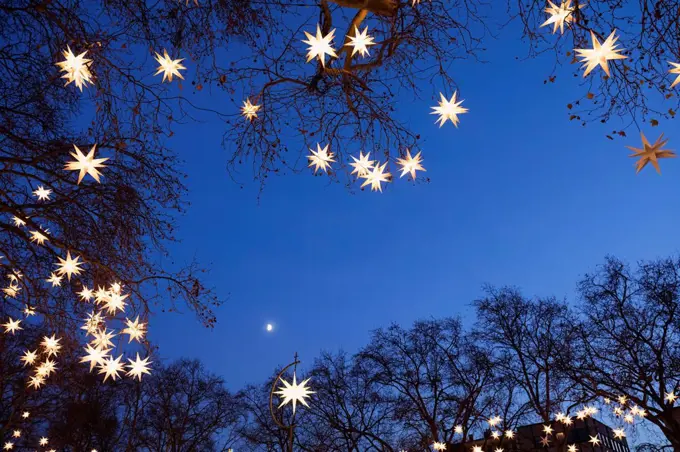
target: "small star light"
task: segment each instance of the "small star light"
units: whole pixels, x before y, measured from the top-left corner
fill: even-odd
[[[473,452],[483,452],[483,449],[479,446],[473,446],[472,451]]]
[[[30,415],[30,412],[26,411],[22,413],[22,417],[23,419],[27,419]]]
[[[82,301],[87,302],[91,301],[93,298],[93,290],[88,288],[85,285],[78,294]]]
[[[4,450],[12,450],[14,448],[14,444],[11,442],[9,441],[5,443],[3,447]]]
[[[549,425],[544,425],[543,428],[543,432],[547,434],[545,435],[549,435],[552,434],[553,430],[551,426]]]
[[[622,395],[617,398],[619,404],[623,406],[624,405],[627,403],[627,396],[623,395]]]
[[[358,51],[362,57],[370,55],[367,46],[375,45],[374,38],[367,35],[368,27],[364,28],[363,32],[359,32],[358,28],[355,26],[354,36],[347,35],[350,41],[344,45],[353,47],[351,55],[353,57]]]
[[[46,446],[48,443],[48,438],[44,437],[41,437],[39,441],[39,445],[42,446]]]
[[[15,438],[20,438],[21,436],[21,431],[19,430],[15,430],[14,429],[12,437],[13,436]]]
[[[81,357],[80,363],[90,363],[90,372],[98,365],[102,365],[104,359],[109,357],[109,353],[111,349],[102,348],[96,347],[92,347],[92,345],[88,344],[85,349],[87,354],[82,359]]]
[[[33,190],[33,195],[37,197],[39,201],[45,201],[50,200],[50,195],[53,191],[49,189],[45,189],[41,184],[34,192]]]
[[[600,441],[596,434],[596,436],[590,436],[589,434],[590,439],[587,441],[593,444],[593,446],[599,445],[600,443]]]
[[[563,420],[561,421],[567,426],[568,426],[572,424],[572,419],[569,415],[565,415]]]
[[[139,356],[139,353],[137,353],[135,362],[134,360],[130,359],[127,360],[131,363],[127,365],[129,371],[125,374],[133,378],[138,378],[139,381],[141,381],[142,374],[150,374],[148,367],[150,363],[148,362],[149,358],[148,357],[142,360]]]
[[[634,416],[630,414],[626,414],[624,417],[624,422],[632,424],[634,421]]]
[[[76,255],[75,259],[71,258],[70,251],[67,251],[67,255],[66,260],[58,257],[59,263],[55,264],[59,268],[55,271],[58,275],[62,276],[66,275],[68,280],[70,281],[72,275],[79,275],[83,269],[79,267],[83,263],[79,261],[80,257]]]
[[[61,338],[57,339],[54,334],[50,337],[44,336],[42,341],[40,345],[44,348],[46,353],[48,357],[53,356],[51,355],[57,356],[58,353],[61,347],[59,344]]]
[[[12,220],[15,226],[18,227],[22,227],[26,225],[26,222],[18,217],[17,216],[13,216]]]
[[[23,366],[35,364],[34,363],[37,357],[37,351],[34,351],[26,350],[23,356],[19,359],[23,362]]]
[[[292,401],[293,413],[295,413],[296,407],[296,403],[299,402],[308,408],[308,405],[305,399],[311,396],[310,395],[315,393],[309,389],[306,385],[309,379],[304,380],[298,385],[296,381],[296,375],[294,371],[292,385],[282,378],[280,379],[283,384],[275,394],[279,395],[283,400],[279,406],[280,408]]]
[[[599,65],[605,72],[610,77],[610,72],[608,64],[608,60],[624,59],[628,57],[618,53],[624,49],[616,49],[618,37],[615,36],[616,30],[614,30],[604,42],[600,43],[594,32],[591,31],[591,38],[593,45],[593,49],[575,49],[579,57],[581,57],[585,67],[584,77],[588,75],[593,69]]]
[[[141,338],[142,339],[146,332],[146,323],[139,323],[139,316],[137,316],[134,321],[130,320],[126,318],[126,323],[127,327],[122,330],[121,334],[129,334],[129,343],[136,339],[139,343]]]
[[[109,315],[115,315],[118,310],[124,311],[126,304],[124,300],[128,297],[128,294],[123,295],[119,293],[114,292],[110,292],[104,302],[104,307]]]
[[[21,323],[21,320],[14,320],[10,318],[9,318],[7,322],[1,325],[5,328],[5,333],[11,333],[14,335],[16,331],[24,329],[18,325]]]
[[[497,431],[493,430],[495,431],[492,431],[491,435],[493,438],[494,439],[499,439],[501,437],[501,433]]]
[[[671,89],[680,83],[680,64],[672,62],[669,62],[670,65],[673,66],[668,72],[677,76],[673,83],[671,85]]]
[[[577,452],[577,446],[574,444],[572,444],[568,446],[568,452]]]
[[[617,439],[621,439],[625,438],[626,435],[624,430],[621,428],[613,430],[614,436]]]
[[[117,335],[112,331],[108,331],[105,329],[93,333],[94,338],[91,342],[95,348],[102,349],[106,348],[110,346],[113,347],[113,342],[110,340]]]
[[[488,423],[491,427],[495,426],[501,422],[501,420],[500,416],[496,416],[488,419]]]
[[[445,451],[446,449],[446,444],[442,442],[437,442],[435,441],[432,446],[433,450],[436,451]]]
[[[410,153],[410,152],[407,148],[407,156],[404,158],[397,158],[397,164],[401,165],[401,173],[400,178],[410,173],[412,179],[415,181],[416,177],[416,171],[426,171],[421,164],[422,161],[421,152],[418,152],[413,158]]]
[[[99,364],[99,374],[105,374],[104,379],[104,383],[110,376],[114,381],[120,377],[118,373],[124,371],[123,367],[124,365],[120,362],[122,355],[117,357],[119,358],[114,359],[110,356],[102,360]]]
[[[83,58],[87,52],[86,51],[77,56],[74,55],[70,48],[67,45],[67,50],[62,52],[64,57],[67,58],[64,61],[56,63],[60,70],[66,73],[61,77],[67,80],[66,86],[73,82],[82,91],[84,85],[88,83],[92,83],[92,74],[91,74],[88,66],[91,60]]]
[[[241,108],[242,115],[251,121],[255,118],[257,118],[257,111],[262,107],[259,105],[253,105],[250,101],[248,97]]]
[[[45,382],[44,376],[36,375],[34,376],[29,377],[29,380],[27,384],[28,386],[33,388],[34,389],[39,389]]]
[[[463,426],[461,425],[456,425],[454,428],[454,432],[457,434],[462,434],[463,432]]]
[[[375,160],[369,160],[370,154],[369,151],[365,156],[361,151],[359,159],[353,156],[350,157],[355,161],[349,165],[354,168],[351,174],[356,174],[358,178],[361,177],[365,177],[375,164]]]
[[[635,152],[628,157],[639,157],[636,163],[636,173],[639,173],[650,161],[660,175],[661,173],[658,161],[659,158],[673,158],[677,156],[673,151],[661,149],[668,141],[668,139],[663,140],[663,133],[652,146],[641,131],[641,137],[643,145],[643,149],[640,149],[629,146],[626,147]]]
[[[325,172],[331,167],[329,163],[335,162],[334,158],[334,153],[328,151],[329,144],[322,149],[318,143],[317,145],[317,152],[311,149],[309,150],[313,153],[307,157],[310,161],[308,167],[315,167],[314,171],[315,175],[320,168]]]
[[[457,128],[459,121],[458,114],[468,113],[469,109],[459,106],[462,104],[463,100],[457,102],[457,92],[456,90],[448,102],[441,92],[440,97],[441,99],[437,107],[431,107],[434,111],[430,114],[436,114],[440,116],[436,122],[442,127],[447,120],[450,120]]]
[[[550,442],[548,436],[544,436],[546,437],[541,437],[541,439],[540,441],[542,446],[547,447],[549,446]]]
[[[94,154],[96,150],[96,143],[91,149],[87,155],[84,155],[76,145],[74,145],[75,153],[71,152],[70,155],[74,157],[76,161],[67,162],[64,170],[79,171],[79,177],[77,183],[79,184],[87,173],[96,181],[100,183],[100,173],[97,168],[103,168],[107,167],[101,163],[109,159],[107,158],[94,159]]]
[[[391,177],[390,173],[385,171],[387,165],[387,161],[382,165],[376,164],[372,170],[364,176],[365,180],[360,187],[362,188],[370,184],[372,191],[378,191],[382,192],[381,182],[389,182]]]
[[[30,240],[31,242],[35,242],[39,245],[43,245],[46,240],[48,240],[47,236],[43,234],[39,231],[31,231],[30,233],[31,237]]]
[[[505,438],[506,437],[509,439],[513,439],[514,437],[514,431],[510,430],[506,430],[504,434],[505,434]]]
[[[334,38],[335,29],[331,30],[326,36],[322,35],[319,25],[317,24],[316,36],[314,36],[305,31],[305,34],[308,40],[302,42],[309,45],[307,58],[307,62],[309,62],[316,57],[318,57],[323,67],[325,67],[325,61],[326,55],[337,58],[335,51],[331,45],[331,42]]]
[[[552,1],[548,1],[549,5],[544,11],[551,16],[540,26],[542,27],[550,24],[554,25],[553,33],[556,33],[557,29],[559,28],[562,35],[564,32],[564,25],[573,22],[574,19],[572,15],[575,9],[575,8],[571,6],[572,0],[560,1],[560,6],[555,5]],[[579,5],[579,9],[584,7],[586,5]]]
[[[604,399],[604,403],[608,405],[611,404],[611,400],[609,398],[605,397]]]
[[[159,64],[158,71],[153,75],[157,75],[163,72],[163,77],[162,82],[166,82],[166,78],[170,82],[172,82],[174,76],[184,79],[178,70],[185,70],[186,68],[180,64],[183,60],[183,59],[172,60],[169,56],[166,50],[164,49],[164,56],[159,55],[161,54],[156,53],[156,60]]]
[[[56,287],[61,286],[62,277],[54,273],[53,272],[47,280],[46,279],[47,282],[52,284],[53,287]]]

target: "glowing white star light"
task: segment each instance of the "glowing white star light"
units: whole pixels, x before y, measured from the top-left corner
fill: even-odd
[[[100,173],[97,168],[103,168],[107,167],[101,163],[109,159],[107,158],[94,159],[94,155],[96,148],[96,143],[87,155],[84,155],[76,145],[74,145],[75,153],[71,152],[70,155],[74,157],[76,160],[67,163],[64,169],[72,171],[79,171],[79,175],[77,183],[80,184],[85,175],[89,174],[95,181],[100,182]]]
[[[387,161],[381,166],[378,162],[373,168],[373,169],[364,176],[361,176],[366,180],[362,183],[361,188],[362,188],[370,184],[372,191],[380,191],[382,194],[382,182],[389,182],[391,179],[391,174],[385,171],[387,165]]]
[[[170,58],[166,50],[164,49],[164,55],[162,56],[156,52],[156,60],[159,64],[157,71],[154,75],[158,75],[163,73],[163,77],[162,82],[166,82],[166,78],[170,82],[172,82],[174,76],[184,79],[179,71],[187,69],[183,65],[179,64],[184,60],[180,59],[174,60]]]
[[[67,251],[67,255],[66,259],[58,258],[59,262],[56,264],[58,268],[57,267],[56,273],[60,276],[66,275],[68,280],[70,281],[72,275],[79,275],[83,269],[79,266],[84,263],[80,262],[80,257],[76,255],[75,259],[71,258],[70,251]]]
[[[253,105],[250,101],[248,97],[241,108],[242,115],[248,119],[252,121],[253,119],[257,118],[257,111],[262,107],[259,105]]]
[[[600,43],[595,33],[591,31],[591,38],[593,45],[593,49],[575,49],[575,51],[581,59],[581,61],[585,67],[584,78],[595,68],[599,65],[605,72],[607,76],[610,76],[610,71],[608,61],[613,60],[624,59],[628,57],[618,53],[625,49],[617,49],[617,40],[616,31],[614,29],[603,43]]]
[[[326,172],[331,168],[331,163],[336,161],[333,159],[334,153],[328,151],[329,145],[327,145],[323,148],[320,147],[320,144],[317,144],[317,152],[311,149],[309,150],[313,153],[307,157],[310,161],[308,167],[314,166],[314,174],[320,169]]]
[[[104,383],[110,376],[114,381],[118,378],[120,378],[119,373],[124,371],[123,366],[124,366],[120,361],[122,358],[122,354],[115,359],[110,356],[102,360],[99,364],[99,374],[104,374]]]
[[[1,325],[5,328],[5,333],[10,333],[14,335],[16,331],[24,329],[18,325],[21,323],[21,320],[14,320],[10,318],[9,317],[7,322]]]
[[[310,390],[306,385],[310,379],[306,379],[299,384],[296,381],[296,375],[294,372],[292,384],[290,384],[282,378],[279,378],[283,384],[275,394],[279,395],[283,399],[279,407],[280,408],[292,402],[293,412],[295,414],[296,404],[298,402],[307,407],[309,406],[305,399],[310,397],[310,395],[316,393]]]
[[[37,197],[39,201],[46,201],[50,200],[50,195],[53,191],[50,189],[45,189],[41,184],[34,192],[33,190],[33,195]]]
[[[305,31],[305,33],[307,40],[303,40],[304,43],[309,45],[307,59],[308,62],[317,57],[320,61],[323,67],[325,67],[326,54],[332,57],[337,57],[335,51],[331,45],[331,42],[334,38],[335,29],[331,30],[326,36],[322,35],[319,24],[317,24],[316,36],[314,36]]]
[[[368,35],[368,26],[361,33],[355,25],[354,30],[354,36],[347,35],[349,42],[344,46],[352,46],[352,51],[351,56],[353,57],[357,52],[363,57],[370,55],[367,46],[375,45],[374,38]]]
[[[426,171],[421,164],[423,160],[421,156],[421,152],[419,152],[413,157],[412,157],[408,148],[406,157],[397,159],[397,164],[401,165],[401,173],[400,178],[405,176],[406,174],[410,174],[412,179],[415,181],[416,179],[416,171]]]
[[[548,2],[549,6],[544,11],[551,16],[540,26],[542,27],[550,24],[554,24],[553,33],[556,33],[558,27],[562,35],[564,32],[564,25],[573,22],[574,18],[572,15],[576,8],[571,6],[572,0],[561,1],[559,7],[550,0]],[[580,4],[579,9],[584,7],[586,5]]]
[[[669,62],[670,65],[673,66],[668,72],[677,76],[673,83],[671,85],[671,89],[680,83],[680,65],[679,63]]]
[[[360,154],[359,159],[353,156],[350,157],[355,161],[349,165],[354,168],[351,174],[356,174],[357,178],[365,177],[375,164],[375,160],[369,160],[370,152],[365,155],[361,151]]]
[[[146,323],[139,323],[139,316],[137,316],[134,321],[127,319],[125,320],[127,327],[121,331],[121,334],[129,334],[129,343],[135,340],[139,342],[144,336],[146,332]]]
[[[448,102],[442,93],[440,93],[440,101],[438,107],[431,107],[434,111],[430,114],[436,114],[440,116],[436,122],[442,127],[448,119],[458,128],[459,119],[457,115],[469,112],[468,109],[460,106],[464,100],[457,101],[457,91],[455,91],[451,98]]]
[[[137,353],[135,362],[134,360],[130,359],[127,360],[131,363],[127,365],[129,371],[125,374],[133,378],[138,378],[139,381],[141,381],[142,374],[150,374],[149,366],[148,357],[144,359],[140,359],[139,353]]]
[[[89,69],[89,63],[92,61],[84,58],[86,51],[77,56],[76,57],[67,45],[67,50],[62,52],[65,59],[64,61],[56,63],[60,70],[66,73],[61,77],[67,80],[66,86],[67,85],[73,82],[81,91],[88,83],[92,83],[92,75]]]

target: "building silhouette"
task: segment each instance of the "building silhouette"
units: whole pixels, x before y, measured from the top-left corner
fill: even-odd
[[[494,452],[498,449],[508,452],[520,451],[525,452],[568,452],[568,445],[575,445],[578,452],[630,452],[626,438],[616,438],[612,428],[592,417],[588,417],[582,420],[573,419],[573,423],[567,426],[560,422],[539,423],[522,426],[517,428],[512,439],[505,436],[494,438],[490,430],[485,433],[484,438],[471,440],[453,445],[450,449],[454,452],[471,452],[475,446],[479,447],[485,452]],[[544,430],[544,426],[550,426],[553,432],[547,435]],[[592,437],[599,439],[599,444],[594,444],[590,441]],[[549,444],[544,443],[547,436]]]

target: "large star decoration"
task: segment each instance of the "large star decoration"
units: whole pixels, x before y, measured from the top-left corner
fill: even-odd
[[[373,37],[367,35],[368,27],[366,27],[361,33],[355,25],[354,30],[354,36],[347,35],[349,42],[344,45],[352,47],[352,51],[351,56],[353,57],[357,52],[363,57],[370,55],[367,46],[375,45]]]
[[[555,5],[552,1],[548,0],[549,5],[544,11],[551,16],[540,26],[542,27],[550,24],[554,24],[553,33],[555,33],[559,27],[561,35],[563,34],[565,25],[574,21],[572,14],[575,10],[575,8],[571,6],[572,0],[561,1],[559,6]],[[579,5],[579,9],[584,7],[586,5]]]
[[[69,154],[77,160],[66,163],[65,170],[75,171],[79,171],[78,183],[79,185],[86,174],[88,174],[99,183],[101,174],[97,168],[102,168],[107,167],[101,163],[109,159],[107,158],[94,159],[94,154],[96,150],[96,143],[91,149],[87,155],[83,154],[78,147],[74,145],[75,153],[72,152]]]
[[[374,166],[372,170],[368,172],[365,176],[361,176],[366,180],[362,183],[361,188],[362,188],[370,184],[371,188],[371,191],[378,191],[382,192],[382,182],[389,182],[391,179],[391,174],[385,171],[387,165],[386,161],[382,166],[378,163]]]
[[[299,385],[296,380],[296,375],[294,371],[292,385],[282,378],[280,378],[283,385],[274,393],[278,395],[283,399],[279,407],[280,408],[292,402],[293,413],[295,413],[296,405],[298,402],[307,407],[309,407],[305,399],[310,397],[310,395],[316,393],[308,389],[307,384],[310,379],[303,380]]]
[[[456,90],[451,98],[448,102],[442,93],[440,93],[440,97],[441,99],[437,107],[431,107],[434,111],[430,114],[436,114],[440,116],[436,122],[442,127],[447,120],[450,120],[457,128],[459,121],[458,114],[468,113],[468,109],[460,106],[464,100],[457,101],[457,92]]]
[[[66,85],[73,83],[82,91],[83,87],[92,82],[92,75],[88,67],[91,60],[83,58],[87,52],[86,51],[77,56],[74,55],[69,46],[66,50],[62,52],[65,59],[64,61],[56,63],[60,70],[66,73],[61,77],[67,80]]]
[[[316,36],[314,36],[305,31],[305,34],[308,40],[303,40],[304,43],[309,45],[307,59],[308,62],[317,57],[320,61],[323,67],[325,67],[325,63],[326,55],[336,58],[337,54],[331,45],[331,42],[334,38],[335,29],[331,30],[326,36],[322,35],[319,24],[317,24]]]
[[[156,60],[159,64],[157,71],[154,75],[158,75],[163,73],[163,77],[162,82],[166,82],[166,78],[170,82],[172,82],[174,76],[184,79],[179,71],[187,68],[180,64],[184,59],[180,59],[174,60],[170,58],[165,48],[163,51],[164,55],[162,56],[156,52]]]
[[[375,164],[375,160],[370,160],[370,151],[365,156],[362,151],[360,154],[359,159],[353,156],[350,157],[355,161],[349,165],[354,168],[350,175],[356,174],[357,177],[365,177]]]
[[[412,179],[415,181],[416,177],[416,171],[426,171],[421,164],[423,160],[421,156],[421,152],[418,152],[415,156],[411,156],[410,150],[407,149],[407,154],[405,158],[398,158],[397,162],[401,167],[401,173],[400,178],[405,176],[406,174],[410,174]]]
[[[626,146],[629,149],[635,152],[628,157],[639,158],[636,163],[636,173],[638,173],[649,163],[651,163],[659,174],[661,174],[658,159],[663,158],[673,158],[677,156],[673,151],[662,149],[668,141],[668,139],[663,140],[663,134],[658,138],[654,144],[650,144],[643,133],[641,133],[641,137],[643,145],[642,149]]]
[[[594,446],[601,444],[600,443],[600,441],[597,435],[595,436],[590,436],[589,434],[590,439],[587,441],[589,442]]]
[[[120,361],[122,359],[122,355],[121,355],[114,359],[111,355],[101,361],[99,364],[99,374],[104,374],[104,382],[110,377],[115,381],[119,376],[119,372],[124,372],[123,365]]]
[[[129,344],[133,340],[140,341],[144,336],[146,332],[146,323],[139,323],[139,316],[137,316],[134,321],[127,319],[125,320],[127,327],[121,331],[121,334],[129,334]]]
[[[671,85],[671,89],[680,83],[680,65],[679,63],[669,62],[670,65],[673,66],[668,72],[677,76],[673,83]]]
[[[58,257],[59,262],[56,264],[58,268],[57,267],[56,273],[60,276],[66,275],[68,280],[70,281],[72,275],[79,275],[83,269],[79,266],[83,264],[80,260],[80,256],[76,256],[75,259],[71,258],[70,251],[67,251],[67,255],[65,259]]]
[[[139,381],[141,381],[142,374],[150,374],[150,370],[148,368],[150,363],[148,362],[149,358],[141,359],[138,352],[135,361],[129,359],[127,360],[131,363],[127,365],[129,371],[125,374],[133,378],[138,378]]]
[[[308,166],[310,167],[314,166],[314,174],[320,169],[326,172],[331,166],[329,164],[336,161],[333,158],[335,155],[328,150],[329,145],[327,145],[323,148],[320,147],[320,144],[317,144],[317,152],[311,149],[309,150],[313,153],[307,157],[310,161]]]
[[[10,317],[6,323],[1,325],[5,328],[5,333],[8,333],[15,334],[16,331],[24,329],[18,325],[21,323],[21,320],[13,320]]]
[[[247,119],[252,121],[253,119],[257,118],[257,111],[262,107],[259,105],[253,105],[250,101],[248,97],[241,108],[242,115]]]
[[[586,77],[593,69],[599,65],[605,72],[607,76],[610,76],[608,61],[613,60],[624,59],[628,57],[620,54],[623,49],[617,49],[617,43],[616,30],[613,30],[604,42],[600,43],[595,33],[591,31],[591,38],[593,45],[593,49],[575,49],[575,51],[582,60],[581,61],[585,67],[584,77]]]

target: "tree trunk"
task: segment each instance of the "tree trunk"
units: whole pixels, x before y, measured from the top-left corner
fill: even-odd
[[[377,15],[390,16],[396,15],[398,5],[398,1],[394,0],[329,0],[332,2],[341,6],[358,9],[365,9]]]

